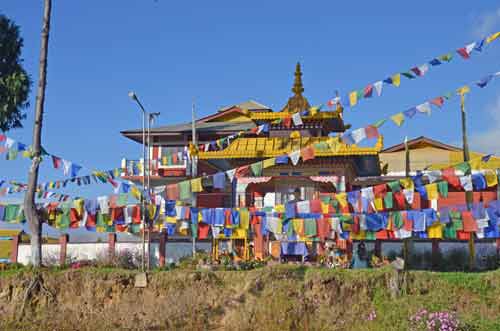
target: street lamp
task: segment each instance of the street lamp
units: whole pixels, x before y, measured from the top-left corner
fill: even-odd
[[[143,227],[142,238],[142,258],[141,267],[143,272],[145,268],[145,231],[146,225],[145,218],[146,208],[145,203],[144,194],[146,190],[145,182],[146,166],[146,111],[136,95],[132,90],[128,94],[129,97],[138,104],[142,112],[143,117],[142,130],[142,140],[143,148],[142,152],[143,156],[142,175],[143,194],[141,194],[142,218],[141,222]],[[148,189],[149,192],[149,186]]]
[[[160,113],[158,111],[153,113],[148,113],[147,139],[148,157],[148,164],[147,183],[148,195],[148,199],[150,199],[152,191],[150,182],[151,168],[151,150],[150,152],[151,144],[151,127],[155,117],[159,117]],[[148,252],[147,269],[150,270],[150,260],[151,244],[150,246],[151,240],[151,219],[148,222],[148,235],[147,240]]]

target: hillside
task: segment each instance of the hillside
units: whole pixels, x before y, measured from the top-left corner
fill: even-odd
[[[390,269],[360,270],[335,270],[287,265],[279,265],[248,271],[200,271],[180,269],[169,271],[157,271],[150,274],[148,288],[134,288],[134,271],[87,268],[75,270],[47,270],[42,273],[42,280],[46,291],[40,291],[27,303],[24,316],[19,322],[14,319],[21,309],[25,289],[33,275],[27,270],[3,271],[0,277],[0,329],[7,330],[263,330],[409,330],[409,318],[423,308],[431,312],[443,311],[456,313],[464,330],[500,330],[500,271],[473,274],[453,273],[409,272],[401,295],[392,299],[389,288],[394,272]]]

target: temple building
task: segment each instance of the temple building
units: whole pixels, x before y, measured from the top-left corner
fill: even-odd
[[[264,169],[259,176],[247,174],[240,176],[224,189],[213,189],[209,180],[203,182],[204,192],[197,193],[197,205],[203,207],[260,206],[285,203],[292,195],[304,200],[311,199],[316,195],[350,190],[355,179],[361,177],[381,175],[379,154],[383,147],[382,135],[373,141],[371,147],[343,144],[340,139],[340,135],[351,126],[343,121],[343,109],[339,104],[327,110],[312,106],[304,94],[301,68],[298,62],[294,75],[293,94],[279,111],[274,111],[269,107],[252,100],[222,108],[215,113],[196,120],[195,125],[197,151],[194,158],[186,157],[189,144],[193,141],[192,122],[158,127],[151,129],[152,185],[157,187],[174,183],[192,177],[212,174],[270,158],[277,157],[308,146],[314,146],[314,158],[292,165],[290,160],[278,162],[274,166]],[[126,171],[123,177],[138,183],[141,179],[140,160],[122,160],[122,166]],[[120,132],[127,138],[142,143],[142,130],[128,130]],[[192,160],[197,159],[196,174],[192,170]],[[300,121],[293,118],[295,114],[300,114]]]

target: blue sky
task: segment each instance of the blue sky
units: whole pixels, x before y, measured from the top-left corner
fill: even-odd
[[[118,1],[54,1],[49,56],[48,84],[42,143],[48,151],[86,167],[80,174],[88,173],[92,169],[109,169],[119,166],[122,157],[139,158],[141,146],[122,137],[118,131],[141,127],[141,113],[126,95],[129,90],[135,90],[148,110],[161,112],[160,125],[189,121],[191,104],[195,98],[199,116],[210,114],[219,107],[253,99],[277,109],[281,108],[290,96],[295,62],[302,62],[305,94],[312,104],[324,103],[338,90],[345,93],[427,61],[500,29],[500,6],[497,1],[451,1],[385,2],[283,1],[168,1],[164,0]],[[466,61],[456,56],[450,64],[431,69],[425,77],[410,81],[403,79],[400,88],[387,87],[381,97],[365,101],[353,110],[346,110],[345,118],[354,128],[361,127],[454,89],[462,84],[500,70],[500,42],[496,41],[485,52]],[[20,25],[25,42],[23,53],[26,68],[35,82],[25,128],[7,132],[14,139],[30,144],[36,92],[42,10],[42,1],[3,0],[0,11]],[[469,133],[475,150],[499,153],[500,123],[500,80],[485,89],[475,91],[468,97]],[[410,137],[424,135],[450,143],[461,142],[459,105],[455,100],[428,118],[422,116],[405,124],[400,129],[388,122],[382,129],[387,147],[402,140],[406,134]],[[0,179],[26,181],[29,163],[25,158],[7,162],[2,155],[0,162]],[[61,192],[89,197],[111,193],[110,185],[93,185],[79,190],[69,189]],[[52,170],[49,162],[42,166],[41,181],[62,179],[62,172]]]

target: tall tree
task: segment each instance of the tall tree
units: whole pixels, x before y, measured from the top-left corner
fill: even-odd
[[[42,249],[41,244],[42,224],[35,203],[35,196],[38,179],[39,167],[42,157],[41,138],[45,96],[47,65],[48,46],[50,27],[51,8],[52,0],[45,0],[44,5],[43,21],[42,26],[39,71],[39,78],[37,90],[35,113],[35,120],[33,130],[32,157],[32,163],[29,173],[28,186],[24,201],[25,214],[28,222],[31,234],[31,262],[34,267],[40,267],[42,263]]]
[[[21,52],[23,45],[23,40],[20,35],[19,27],[16,25],[4,15],[0,15],[0,131],[8,131],[9,129],[22,127],[21,121],[26,117],[24,110],[29,106],[28,99],[31,83],[30,79],[22,65]]]

